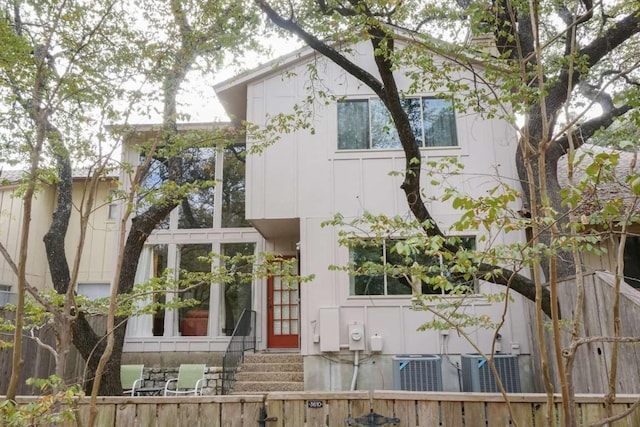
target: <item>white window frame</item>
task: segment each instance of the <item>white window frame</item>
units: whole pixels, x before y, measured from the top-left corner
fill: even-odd
[[[398,150],[402,148],[401,146],[395,147],[373,147],[373,141],[372,102],[379,102],[384,109],[384,105],[380,99],[376,97],[371,97],[357,98],[355,97],[346,99],[337,103],[336,111],[337,123],[336,132],[337,148],[338,152],[343,152],[363,150],[383,151],[384,150]],[[460,147],[459,134],[457,127],[457,118],[452,98],[445,98],[433,96],[411,96],[403,99],[410,100],[412,99],[420,101],[421,120],[420,127],[421,135],[419,148],[424,149],[451,149]],[[453,123],[452,132],[453,144],[447,145],[426,145],[426,141],[424,129],[424,100],[436,100],[449,101],[450,105],[453,110]],[[355,148],[340,148],[340,104],[353,103],[366,102],[368,114],[368,146]],[[390,122],[388,126],[394,126]]]

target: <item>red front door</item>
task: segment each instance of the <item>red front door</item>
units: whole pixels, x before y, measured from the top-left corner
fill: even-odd
[[[268,348],[299,348],[299,284],[296,282],[288,283],[282,280],[281,276],[272,276],[268,278],[268,295],[267,299],[268,325]]]

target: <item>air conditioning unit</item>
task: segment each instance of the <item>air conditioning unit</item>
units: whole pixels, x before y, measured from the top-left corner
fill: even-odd
[[[399,355],[393,357],[394,387],[397,390],[414,391],[442,391],[441,357],[437,355]]]
[[[481,354],[461,354],[463,392],[476,392],[499,393],[500,391],[488,361]],[[510,393],[517,393],[521,392],[521,387],[518,362],[518,356],[514,354],[495,354],[493,360],[502,383],[506,391]]]

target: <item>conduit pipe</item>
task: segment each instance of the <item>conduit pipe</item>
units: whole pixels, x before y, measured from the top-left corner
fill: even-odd
[[[352,379],[351,384],[350,391],[355,391],[359,366],[359,350],[355,350],[353,365],[354,366]]]

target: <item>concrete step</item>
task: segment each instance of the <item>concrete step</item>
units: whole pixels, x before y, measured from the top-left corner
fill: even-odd
[[[255,393],[263,393],[277,391],[304,391],[303,357],[297,353],[264,353],[245,353],[244,357],[244,361],[239,368],[233,388],[232,394]]]
[[[304,382],[304,376],[303,372],[249,372],[242,370],[236,376],[236,381],[241,382],[273,382],[271,381],[280,382]]]
[[[304,384],[301,382],[279,382],[275,381],[263,382],[242,382],[238,381],[234,383],[233,394],[268,392],[279,391],[304,391]]]
[[[303,363],[248,363],[244,362],[240,367],[240,371],[255,372],[303,372]]]
[[[303,359],[301,355],[297,353],[245,353],[244,358],[244,363],[278,363],[282,364],[293,363],[303,363]]]

